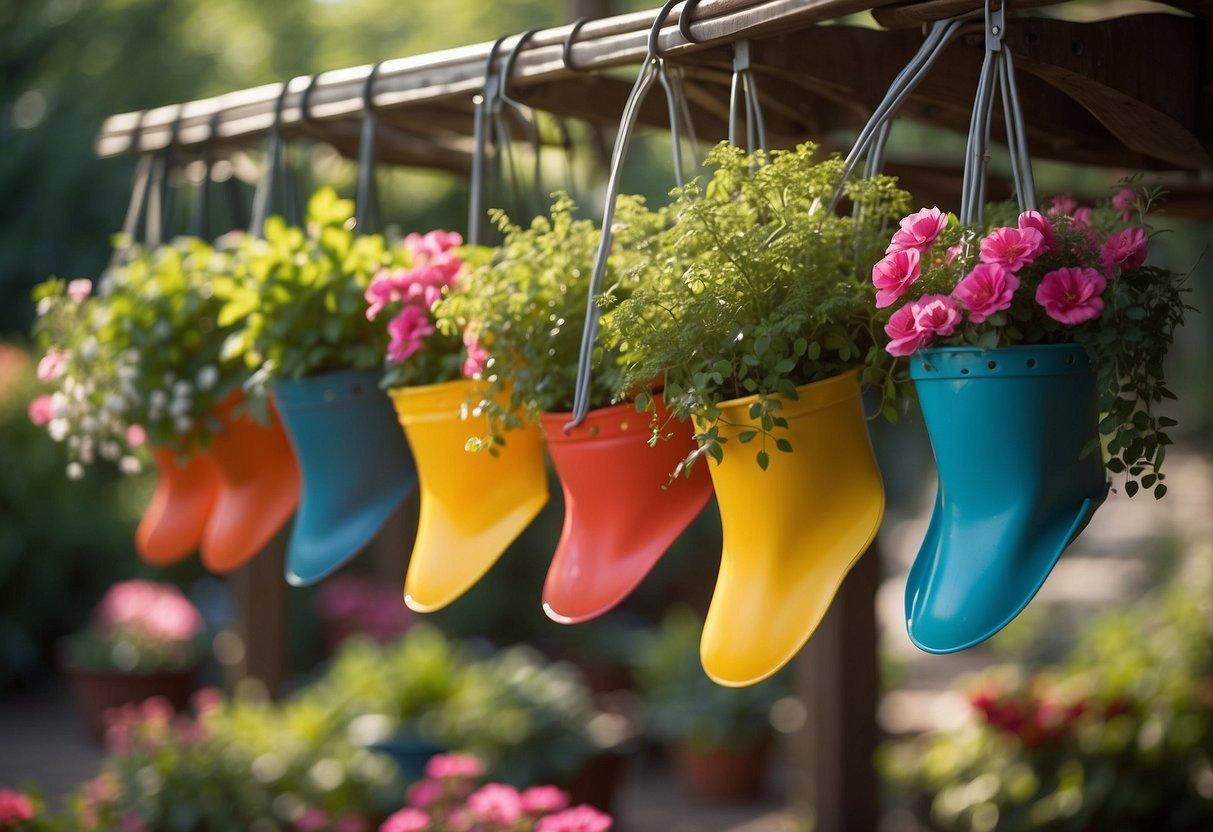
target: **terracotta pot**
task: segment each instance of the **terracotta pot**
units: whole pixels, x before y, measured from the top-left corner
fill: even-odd
[[[546,615],[561,623],[580,623],[607,612],[630,594],[709,501],[713,490],[704,465],[694,466],[690,476],[669,481],[672,471],[697,448],[688,427],[650,447],[650,414],[637,412],[631,403],[590,411],[583,423],[566,433],[564,429],[572,414],[553,413],[542,416],[549,451],[563,487],[566,513],[562,533],[542,591]],[[664,424],[669,414],[659,396],[655,398],[658,419]]]
[[[152,447],[151,454],[158,476],[154,493],[136,531],[136,548],[141,558],[152,566],[167,566],[183,560],[198,548],[218,494],[219,474],[210,457],[203,453],[194,453],[181,464],[177,451],[167,447]]]
[[[223,428],[214,434],[211,455],[219,474],[220,485],[216,502],[206,526],[200,546],[202,564],[213,572],[224,573],[240,567],[265,548],[295,511],[300,495],[300,476],[296,461],[273,404],[269,403],[270,425],[262,424],[246,414],[235,412],[244,397],[238,390],[216,409],[216,415],[223,423]]]
[[[475,388],[472,381],[456,381],[439,384],[389,390],[413,453],[419,479],[420,507],[418,527],[405,581],[405,602],[417,612],[431,612],[452,603],[480,579],[541,510],[549,498],[542,435],[534,424],[508,433],[498,455],[465,450],[467,439],[487,433],[487,416],[460,419],[461,410]]]
[[[104,740],[106,726],[105,715],[108,710],[130,704],[137,704],[155,696],[164,697],[177,711],[186,710],[194,685],[195,669],[149,673],[129,673],[117,671],[68,667],[66,671],[70,678],[89,733],[94,739]]]
[[[728,747],[699,748],[687,743],[677,743],[670,748],[680,782],[691,793],[704,798],[724,800],[752,799],[761,795],[770,747],[769,741],[763,740],[748,746],[738,748]]]

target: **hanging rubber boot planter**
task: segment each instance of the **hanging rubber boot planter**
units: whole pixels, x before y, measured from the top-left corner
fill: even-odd
[[[562,413],[546,414],[541,418],[551,454],[565,497],[565,518],[562,533],[545,582],[542,601],[547,615],[560,623],[576,623],[596,617],[618,604],[639,584],[673,542],[704,508],[712,493],[710,478],[701,465],[693,466],[691,475],[670,480],[670,474],[696,447],[689,430],[649,447],[651,415],[637,412],[631,403],[590,411],[585,421],[566,434],[563,429],[571,415]],[[655,399],[657,417],[663,424],[669,416],[659,395]]]
[[[274,384],[274,399],[302,473],[302,493],[286,557],[286,578],[292,585],[307,585],[323,578],[357,554],[379,531],[416,485],[416,475],[409,449],[397,423],[390,401],[378,387],[379,373],[344,370],[296,380],[282,380]]]
[[[464,380],[389,390],[415,458],[420,490],[420,513],[417,533],[406,577],[405,602],[417,612],[431,612],[450,604],[480,579],[547,503],[548,493],[542,437],[537,425],[509,431],[498,455],[464,450],[469,437],[487,432],[487,419],[483,416],[461,419],[459,415],[474,388],[474,382]]]
[[[242,566],[263,549],[290,518],[299,501],[300,480],[298,467],[273,405],[269,403],[270,425],[263,425],[246,414],[232,415],[244,396],[238,390],[217,408],[216,415],[223,423],[223,428],[214,434],[211,452],[220,480],[217,498],[200,545],[202,564],[213,572],[223,573]]]
[[[756,395],[722,404],[721,435],[730,438],[722,463],[708,462],[721,514],[723,543],[720,572],[701,638],[701,659],[706,673],[719,684],[737,687],[759,682],[780,670],[803,646],[820,623],[842,581],[875,536],[884,512],[884,489],[869,440],[855,371],[797,388],[799,397],[776,412],[789,422],[778,434],[792,443],[792,453],[772,451],[768,468],[764,472],[736,438],[741,431],[759,428],[748,412]]]
[[[219,485],[218,473],[210,457],[203,453],[192,453],[182,465],[176,451],[167,447],[152,447],[151,454],[158,476],[153,496],[138,525],[135,538],[137,551],[145,562],[154,566],[166,566],[179,562],[197,550],[217,496]]]
[[[1108,484],[1098,447],[1083,457],[1083,450],[1097,438],[1097,414],[1094,367],[1082,345],[1030,345],[991,350],[959,347],[925,349],[911,356],[911,368],[939,472],[937,499],[928,532],[908,577],[905,602],[908,636],[924,652],[945,653],[961,650],[985,640],[1007,624],[1032,600],[1066,547],[1085,526],[1106,495]]]

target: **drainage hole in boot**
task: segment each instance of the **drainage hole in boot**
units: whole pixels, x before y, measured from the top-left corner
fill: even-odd
[[[1066,362],[1068,365],[1072,365],[1075,361],[1075,357],[1071,354],[1066,357]]]
[[[997,367],[997,362],[992,360],[987,363],[987,368],[994,371]]]
[[[1033,358],[1029,358],[1026,363],[1026,366],[1030,369],[1035,368],[1037,361]]]
[[[961,368],[960,372],[962,375],[966,375],[970,373],[968,368]]]

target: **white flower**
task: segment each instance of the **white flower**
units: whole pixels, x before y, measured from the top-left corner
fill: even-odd
[[[80,349],[80,353],[83,359],[87,362],[93,361],[96,357],[98,348],[98,344],[95,337],[90,336],[83,343]],[[94,321],[94,326],[97,326],[96,321]]]
[[[141,464],[137,457],[128,455],[121,458],[119,463],[119,467],[122,473],[128,475],[133,475],[138,474],[141,470]]]
[[[117,442],[109,440],[101,443],[100,448],[100,456],[104,459],[111,461],[116,460],[121,456],[121,448]]]
[[[81,419],[79,424],[81,432],[85,434],[90,434],[95,432],[97,428],[97,420],[92,415],[87,415],[82,418]]]
[[[218,368],[213,365],[206,365],[199,370],[197,374],[196,382],[199,389],[204,391],[209,390],[214,387],[218,380],[219,376]]]
[[[108,307],[103,307],[105,306],[94,309],[91,319],[91,324],[95,329],[99,329],[103,328],[109,324],[111,317],[111,313]]]
[[[37,316],[45,316],[52,308],[52,300],[50,297],[39,300],[36,306]]]
[[[187,380],[182,380],[176,382],[173,386],[172,395],[178,399],[185,399],[191,396],[193,392],[193,387]]]
[[[188,432],[193,427],[193,419],[188,416],[179,415],[174,419],[174,424],[177,432],[183,434]]]
[[[168,404],[168,396],[163,390],[154,390],[149,394],[148,401],[148,405],[151,410],[161,411]]]
[[[91,465],[95,457],[95,447],[92,439],[85,437],[81,442],[79,453],[80,461],[87,465]]]
[[[127,404],[124,398],[120,395],[112,393],[106,397],[103,407],[109,413],[114,414],[118,414],[122,413],[126,410]]]
[[[53,419],[63,419],[68,415],[69,409],[69,402],[66,396],[60,392],[56,392],[52,395],[51,404],[51,414]]]
[[[138,351],[133,349],[128,349],[122,353],[121,358],[122,362],[128,365],[136,365],[139,363],[140,355]]]
[[[137,378],[139,374],[138,367],[130,364],[125,364],[118,367],[117,374],[120,380],[129,381]]]
[[[63,441],[67,436],[69,432],[69,425],[66,419],[62,418],[54,418],[47,425],[48,432],[52,439],[57,442]]]
[[[84,469],[80,462],[72,462],[67,465],[66,471],[67,477],[72,480],[79,480],[83,478],[84,474]]]

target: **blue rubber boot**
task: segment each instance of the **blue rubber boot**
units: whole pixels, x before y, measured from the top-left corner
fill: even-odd
[[[940,485],[928,531],[908,577],[905,598],[907,629],[912,642],[927,653],[951,653],[980,643],[1007,625],[1035,596],[1067,545],[1078,535],[1107,495],[1108,484],[1099,449],[1086,447],[1097,438],[1097,402],[1093,364],[1081,345],[1039,345],[986,350],[974,348],[938,348],[921,350],[911,357],[911,369],[936,460]]]
[[[416,485],[416,475],[412,457],[387,395],[378,388],[379,373],[344,370],[303,379],[278,381],[274,386],[274,398],[302,471],[302,495],[287,553],[286,580],[298,586],[314,583],[341,566],[368,544]]]

